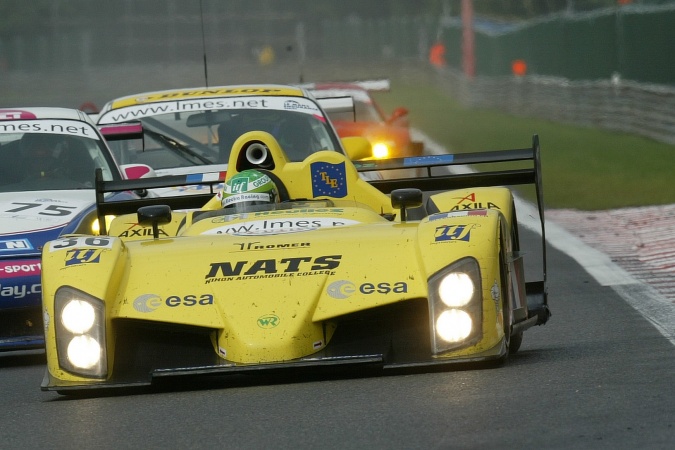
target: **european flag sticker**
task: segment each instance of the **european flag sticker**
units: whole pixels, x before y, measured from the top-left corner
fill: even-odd
[[[347,196],[346,170],[344,162],[336,164],[321,162],[311,163],[310,169],[311,169],[313,197],[324,196],[328,196],[336,198],[341,198]]]

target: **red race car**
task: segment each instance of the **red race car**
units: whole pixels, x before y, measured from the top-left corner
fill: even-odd
[[[389,79],[357,82],[334,82],[316,83],[305,85],[319,102],[323,98],[352,97],[354,102],[354,110],[349,111],[325,109],[340,137],[358,136],[366,137],[372,144],[374,159],[380,159],[411,156],[418,156],[423,154],[423,143],[412,141],[410,134],[408,115],[408,110],[402,106],[394,109],[391,115],[387,116],[371,96],[370,91],[388,91],[390,87]]]

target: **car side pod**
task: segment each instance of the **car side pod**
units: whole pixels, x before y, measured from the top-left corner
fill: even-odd
[[[142,226],[152,226],[154,240],[159,238],[159,225],[170,223],[172,216],[170,207],[166,205],[151,205],[149,206],[140,207],[137,212],[138,224]]]
[[[423,202],[423,194],[422,190],[414,188],[403,188],[401,189],[396,189],[391,192],[391,204],[394,209],[400,209],[401,222],[405,222],[407,218],[406,210],[410,208],[418,208],[422,206]]]

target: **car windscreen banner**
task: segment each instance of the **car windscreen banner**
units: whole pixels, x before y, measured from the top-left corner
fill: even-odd
[[[243,97],[185,99],[130,106],[109,111],[101,116],[98,121],[99,125],[113,123],[124,122],[151,116],[174,113],[184,113],[201,111],[216,110],[252,109],[261,110],[289,110],[312,115],[320,119],[324,118],[323,113],[313,101],[300,97],[247,96]]]
[[[84,122],[68,120],[43,119],[41,120],[24,120],[0,122],[0,134],[34,133],[55,134],[83,137],[98,140],[99,136],[94,127]]]

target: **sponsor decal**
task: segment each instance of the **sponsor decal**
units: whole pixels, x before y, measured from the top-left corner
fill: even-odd
[[[48,331],[51,319],[49,314],[47,310],[43,310],[43,319],[44,329],[46,333]]]
[[[263,175],[256,179],[249,177],[241,177],[231,180],[229,186],[228,184],[225,188],[228,194],[234,194],[247,192],[250,190],[254,190],[266,184],[271,182],[271,180],[268,176],[263,174]]]
[[[0,134],[7,133],[32,133],[55,134],[74,136],[78,136],[92,139],[99,140],[98,134],[93,127],[88,123],[70,120],[18,120],[10,122],[0,122]]]
[[[134,309],[140,312],[146,313],[151,312],[158,308],[162,303],[162,298],[154,294],[144,294],[134,299],[133,304]]]
[[[475,217],[487,217],[488,213],[484,208],[480,210],[459,211],[455,211],[430,215],[428,219],[430,222],[432,221],[455,217],[466,217],[470,216]]]
[[[20,299],[30,294],[41,294],[41,284],[37,283],[36,284],[26,285],[7,286],[0,284],[0,296],[5,297],[12,297],[16,299]]]
[[[41,274],[41,265],[40,261],[34,260],[18,260],[20,261],[0,262],[0,278],[10,278],[24,276],[36,276]]]
[[[214,181],[220,181],[225,180],[226,172],[214,172],[198,174],[190,174],[186,175],[186,181],[189,182],[200,183]],[[205,189],[209,187],[209,186],[199,184],[198,186],[193,187],[193,189]]]
[[[310,257],[312,256],[274,259],[266,259],[251,261],[230,261],[210,263],[210,268],[204,279],[207,284],[213,282],[265,278],[290,277],[324,274],[329,275],[334,275],[334,269],[339,266],[342,255],[325,255],[327,256]]]
[[[472,203],[459,205],[454,206],[450,211],[466,210],[477,209],[500,209],[497,204],[491,202],[487,202],[484,204],[480,202],[476,203]]]
[[[126,237],[124,238],[133,237],[142,237],[153,236],[153,231],[152,227],[144,227],[134,222],[129,228],[118,235],[118,237]],[[161,227],[158,227],[158,234],[161,236],[169,236]]]
[[[347,194],[347,189],[345,163],[343,162],[336,164],[321,162],[315,162],[310,165],[313,197],[328,196],[338,198],[344,198]]]
[[[492,202],[486,202],[485,204],[476,201],[476,193],[471,193],[464,197],[455,197],[459,200],[455,206],[451,208],[451,211],[467,210],[478,209],[500,209],[498,205]]]
[[[143,294],[133,300],[133,307],[136,311],[144,313],[149,313],[154,311],[160,307],[166,306],[172,308],[184,306],[186,307],[210,305],[214,303],[214,298],[212,294],[190,295],[181,296],[175,295],[171,295],[164,299],[155,294]]]
[[[452,163],[454,160],[454,155],[448,154],[446,155],[433,155],[412,157],[408,157],[404,158],[403,162],[404,166],[415,166],[422,165],[439,164],[437,163],[443,164]]]
[[[277,88],[267,87],[246,87],[242,88],[228,87],[226,88],[213,88],[189,90],[180,90],[155,94],[142,97],[137,97],[136,101],[140,102],[145,101],[158,101],[175,98],[181,98],[200,97],[226,95],[247,94],[268,94],[281,92],[281,90]]]
[[[296,248],[305,248],[310,247],[310,243],[306,242],[292,243],[284,243],[262,244],[259,242],[248,242],[244,243],[234,243],[233,245],[237,246],[241,251],[269,250],[283,249]]]
[[[0,121],[8,120],[31,119],[35,119],[37,118],[33,113],[25,111],[17,110],[4,109],[0,111]]]
[[[262,316],[257,319],[257,323],[259,327],[265,329],[274,328],[278,325],[280,321],[279,317],[274,314],[268,314],[263,316]]]
[[[287,209],[264,211],[255,212],[252,217],[259,217],[268,216],[281,215],[288,216],[286,215],[305,214],[326,214],[324,213],[340,215],[344,213],[344,208],[317,208],[310,207],[306,208],[299,208]]]
[[[57,251],[69,248],[112,248],[113,239],[106,237],[73,237],[69,238],[65,238],[52,241],[49,246],[49,251]]]
[[[158,188],[158,192],[181,193],[201,193],[205,191],[212,194],[212,187],[214,191],[216,189],[220,190],[215,194],[218,198],[222,198],[222,190],[225,184],[219,183],[214,185],[198,184],[186,186],[175,186],[163,188]],[[156,172],[160,171],[155,171],[157,176],[163,176]]]
[[[437,242],[450,241],[459,241],[470,242],[470,234],[472,229],[478,226],[477,224],[467,224],[465,225],[447,225],[436,227],[434,240]]]
[[[24,238],[25,239],[16,239],[0,240],[0,253],[6,253],[18,251],[30,250],[34,249],[29,240]]]
[[[317,107],[313,104],[308,102],[302,102],[295,100],[286,100],[283,105],[284,109],[297,111],[298,110],[307,110],[313,113],[318,113],[319,111]]]
[[[15,221],[25,220],[32,222],[23,227],[35,230],[45,226],[64,225],[71,219],[69,216],[78,212],[78,209],[85,206],[85,202],[77,202],[80,204],[73,204],[76,202],[65,202],[54,199],[43,198],[40,198],[25,202],[10,202],[0,205],[0,218]]]
[[[495,310],[498,315],[499,312],[499,308],[500,294],[499,287],[497,281],[498,280],[495,280],[493,285],[490,290],[491,297],[493,301],[495,304]]]
[[[292,217],[276,220],[266,219],[235,223],[214,228],[201,233],[206,235],[219,234],[225,234],[241,236],[262,235],[272,235],[301,232],[325,228],[341,227],[354,225],[360,222],[349,219],[326,217]]]
[[[66,251],[65,266],[67,267],[76,265],[87,264],[96,264],[100,262],[100,258],[103,251],[102,249],[94,249],[90,248],[88,249],[71,249]]]
[[[211,219],[211,223],[228,223],[237,220],[241,220],[246,219],[249,217],[249,213],[238,213],[236,214],[229,214],[215,217]]]
[[[328,286],[326,291],[329,296],[336,299],[346,299],[358,292],[367,295],[376,294],[407,293],[408,291],[408,287],[406,282],[384,282],[374,283],[366,282],[358,285],[351,281],[347,280],[339,280],[333,282]]]
[[[244,201],[249,202],[259,202],[270,203],[271,197],[269,193],[264,193],[249,192],[245,193],[240,193],[226,198],[222,206],[227,207],[235,203]],[[241,183],[238,184],[240,185],[235,188],[241,189]]]
[[[499,287],[497,281],[498,280],[495,280],[490,292],[491,294],[492,299],[496,302],[499,300],[500,296]]]
[[[322,116],[321,112],[311,100],[300,97],[291,98],[280,96],[255,96],[246,94],[284,93],[275,89],[253,88],[251,89],[198,91],[166,93],[154,96],[140,97],[130,100],[126,99],[115,102],[112,110],[99,118],[100,124],[108,124],[129,121],[149,116],[173,113],[210,110],[248,109],[287,110],[287,102],[292,101],[298,104],[291,110],[312,115],[318,118]],[[245,94],[238,98],[231,97],[197,98],[212,95],[216,96],[223,94]]]

